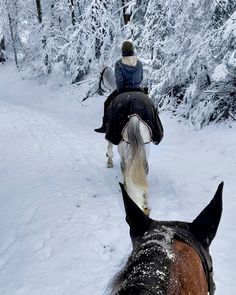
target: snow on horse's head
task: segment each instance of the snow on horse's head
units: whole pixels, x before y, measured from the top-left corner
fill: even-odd
[[[222,211],[222,199],[223,181],[219,186],[212,200],[198,216],[192,222],[170,221],[155,221],[144,214],[128,195],[123,185],[120,184],[122,191],[124,204],[126,215],[126,220],[130,228],[130,235],[133,245],[133,250],[124,268],[115,277],[110,287],[110,294],[123,295],[180,295],[184,294],[201,295],[214,294],[215,288],[213,277],[212,261],[209,252],[209,247],[216,234],[221,217]]]

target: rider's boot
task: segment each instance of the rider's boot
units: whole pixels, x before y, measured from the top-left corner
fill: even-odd
[[[95,132],[102,133],[106,133],[106,128],[107,120],[107,116],[105,115],[104,114],[103,119],[102,126],[99,128],[94,129]]]

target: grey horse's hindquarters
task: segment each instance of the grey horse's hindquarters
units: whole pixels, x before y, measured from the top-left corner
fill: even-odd
[[[107,126],[106,139],[110,141],[115,145],[118,145],[122,139],[122,132],[128,121],[131,115],[135,115],[139,116],[144,123],[149,126],[152,132],[152,140],[154,144],[159,144],[163,137],[163,127],[162,125],[156,109],[153,103],[146,94],[141,92],[133,91],[131,92],[126,92],[121,94],[116,97],[109,107],[108,112],[108,122]]]

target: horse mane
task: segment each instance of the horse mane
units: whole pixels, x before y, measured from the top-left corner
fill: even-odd
[[[173,235],[174,235],[172,230],[164,226],[160,226],[144,234],[142,242],[135,245],[133,250],[125,266],[116,275],[110,285],[108,294],[131,295],[141,295],[158,294],[162,295],[167,294],[167,284],[170,273],[170,266],[171,262],[174,258],[174,254],[172,250]]]

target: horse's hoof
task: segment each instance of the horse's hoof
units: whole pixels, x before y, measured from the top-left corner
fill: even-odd
[[[108,159],[107,164],[107,168],[112,168],[113,166],[113,160],[112,159]]]
[[[151,211],[150,208],[147,207],[143,209],[143,212],[148,216],[149,216]]]

